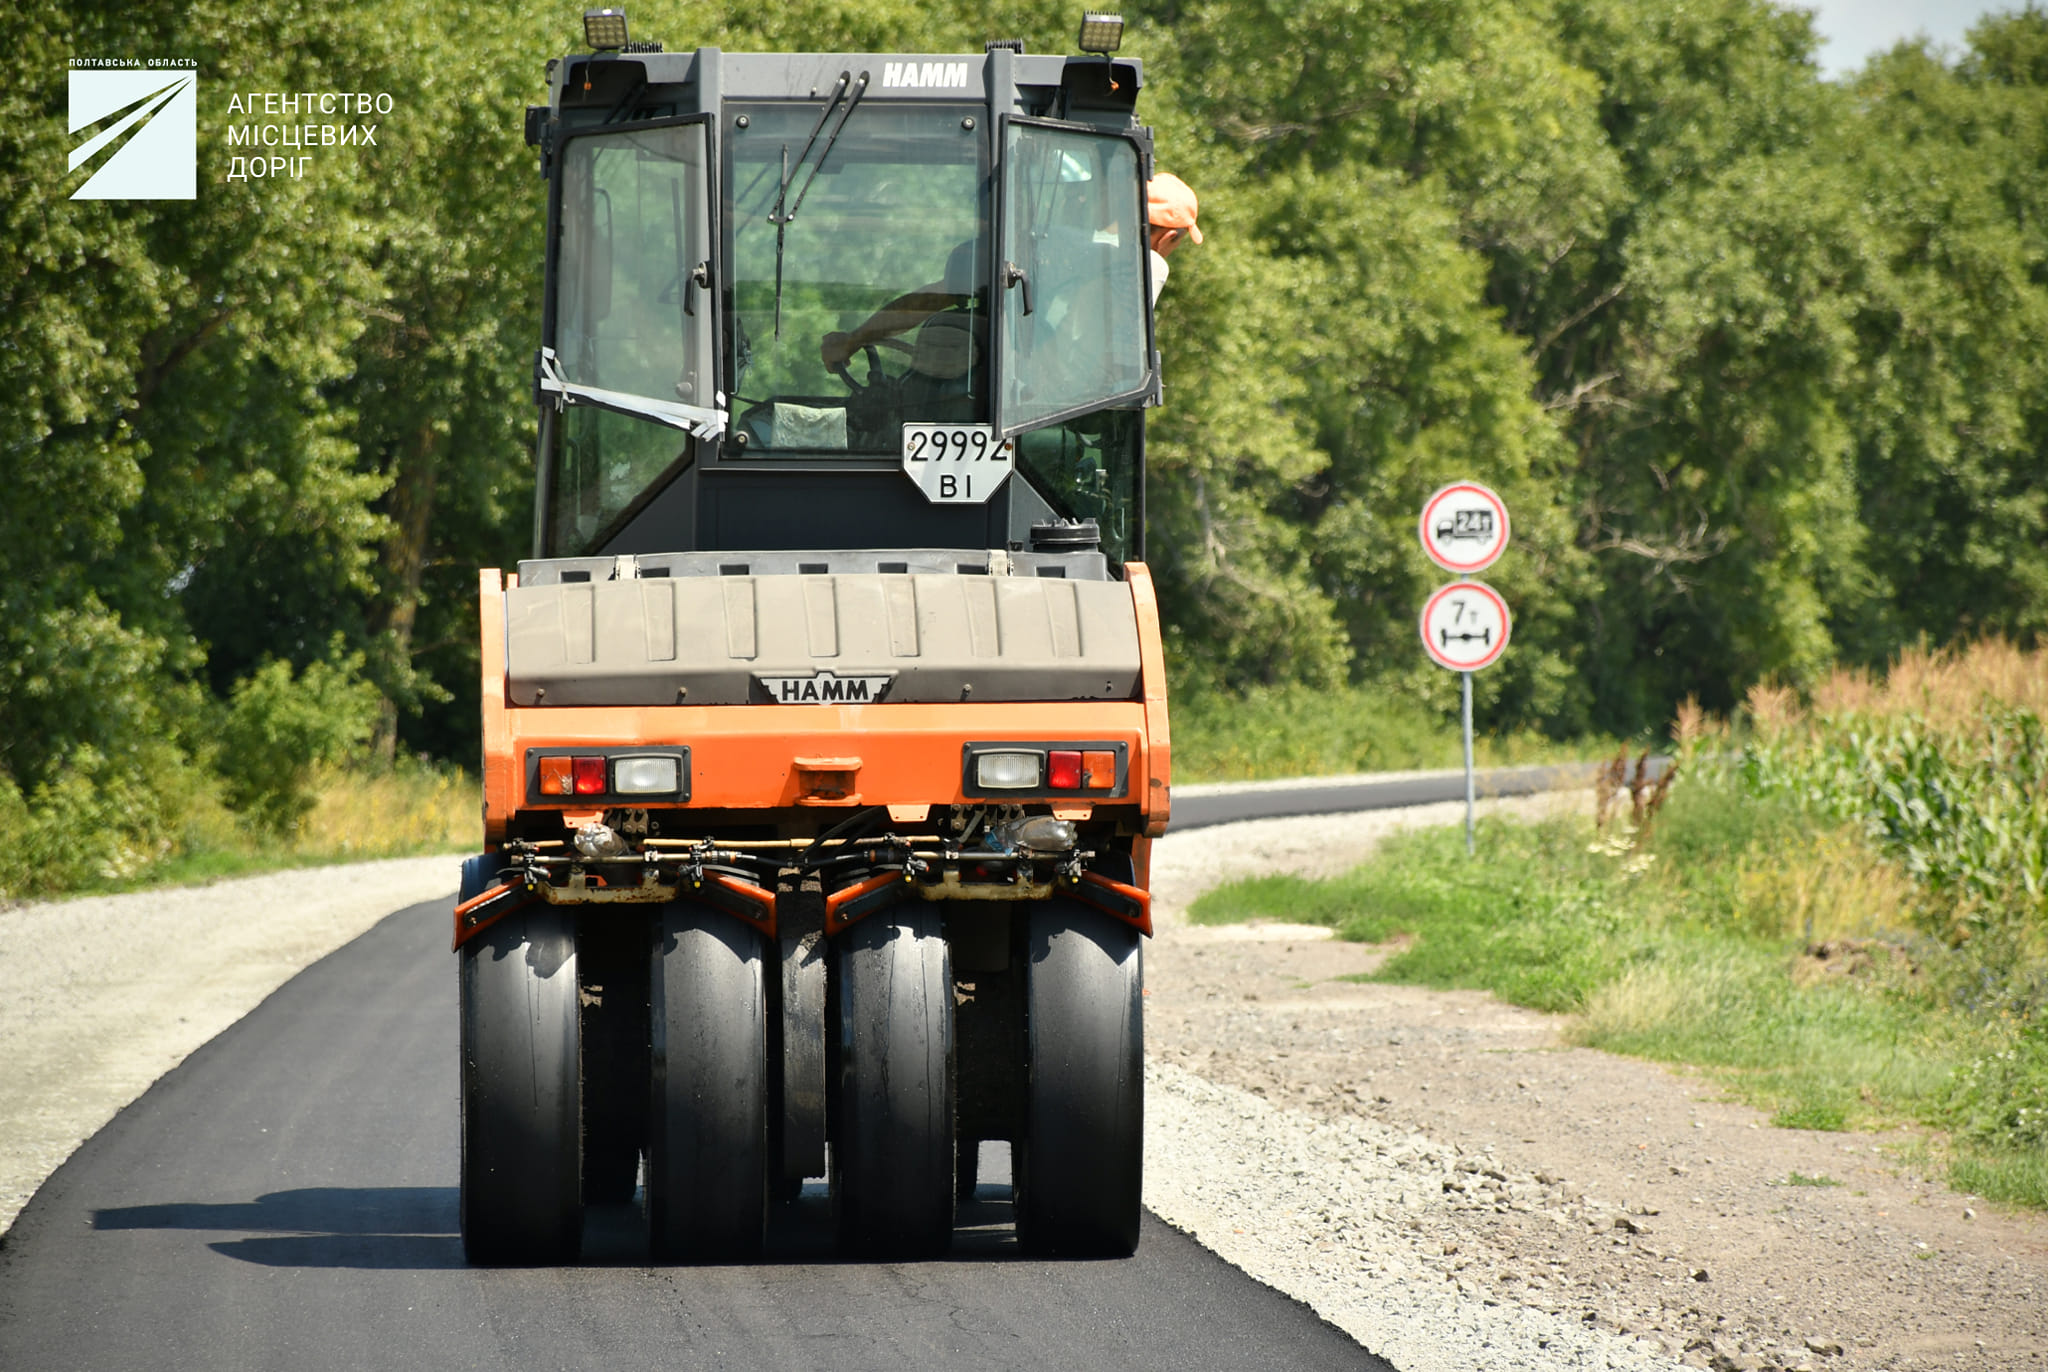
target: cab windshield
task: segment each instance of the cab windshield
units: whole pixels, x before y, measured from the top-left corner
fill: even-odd
[[[831,110],[821,103],[728,105],[727,135],[732,309],[727,330],[734,392],[731,456],[896,454],[903,422],[988,423],[989,183],[981,107],[865,101]]]

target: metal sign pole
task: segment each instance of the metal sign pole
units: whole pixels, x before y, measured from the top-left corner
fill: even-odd
[[[1474,827],[1474,770],[1473,747],[1472,671],[1461,672],[1462,682],[1462,713],[1466,811],[1465,828],[1468,857],[1475,854]]]

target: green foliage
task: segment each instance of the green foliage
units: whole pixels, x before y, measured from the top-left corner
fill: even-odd
[[[261,827],[275,833],[289,833],[315,804],[308,784],[317,765],[342,761],[358,751],[373,729],[379,700],[375,687],[361,679],[362,657],[358,654],[339,661],[314,661],[295,675],[288,661],[271,660],[235,685],[218,732],[219,750],[214,764],[225,782],[225,801]]]
[[[50,768],[50,774],[26,798],[13,782],[0,774],[0,900],[46,895],[126,878],[147,869],[168,852],[192,787],[205,787],[208,779],[166,744],[146,742],[122,759],[112,759],[88,744],[80,744]]]

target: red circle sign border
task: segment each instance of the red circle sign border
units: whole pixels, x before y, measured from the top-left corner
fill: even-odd
[[[1438,566],[1457,575],[1468,575],[1488,568],[1501,556],[1508,544],[1511,532],[1511,523],[1504,500],[1489,487],[1473,481],[1458,481],[1440,487],[1425,503],[1417,524],[1419,538],[1426,555]],[[1477,493],[1494,507],[1501,524],[1501,535],[1488,555],[1475,561],[1463,563],[1453,562],[1440,555],[1432,542],[1429,531],[1432,511],[1443,498],[1457,491],[1469,491]]]
[[[1512,617],[1502,596],[1487,583],[1461,579],[1443,586],[1427,600],[1418,618],[1418,627],[1426,652],[1438,666],[1455,671],[1477,671],[1492,665],[1504,652],[1512,636]],[[1460,664],[1445,661],[1430,643],[1428,628],[1430,612],[1445,595],[1462,590],[1475,590],[1490,598],[1500,610],[1503,631],[1500,640],[1482,661],[1472,664]]]

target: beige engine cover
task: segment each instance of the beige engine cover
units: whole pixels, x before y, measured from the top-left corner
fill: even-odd
[[[1121,582],[1018,576],[854,573],[815,575],[680,576],[516,586],[506,593],[508,685],[515,706],[797,703],[1120,700],[1134,696],[1140,672],[1139,637],[1131,589]]]

